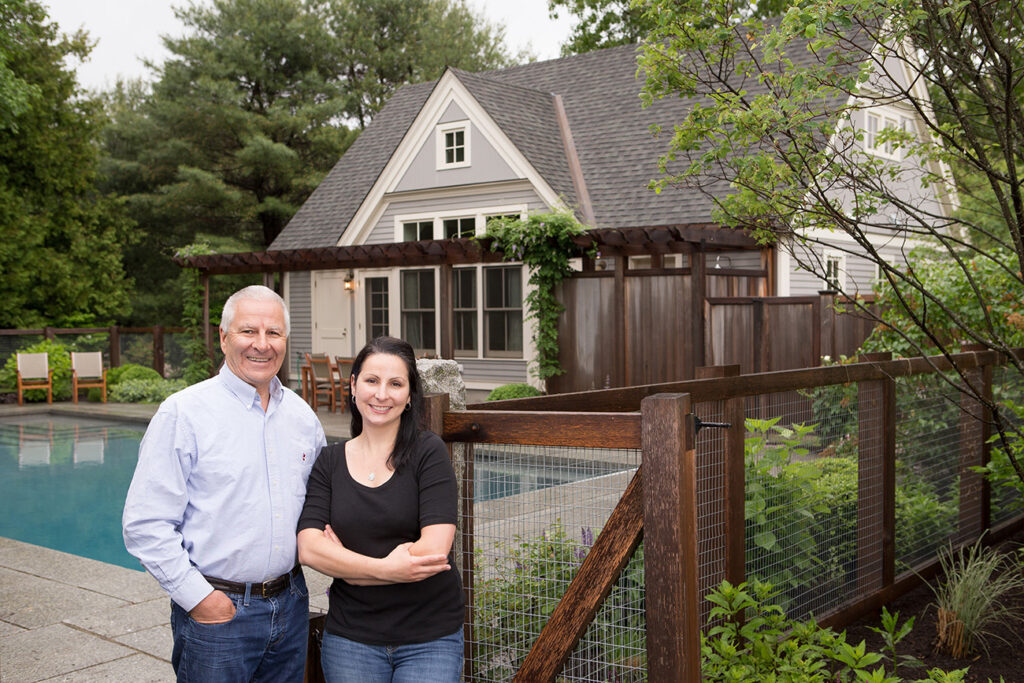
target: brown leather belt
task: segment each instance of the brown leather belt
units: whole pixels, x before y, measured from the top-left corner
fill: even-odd
[[[301,569],[297,564],[290,572],[262,583],[242,583],[229,581],[213,577],[203,576],[213,588],[230,593],[245,594],[248,585],[250,588],[250,595],[265,598],[271,597],[280,593],[288,587],[293,576],[297,576]]]

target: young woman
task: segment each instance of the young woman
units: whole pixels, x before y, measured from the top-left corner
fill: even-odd
[[[423,394],[412,347],[403,340],[381,336],[363,348],[354,360],[350,382],[351,440],[323,449],[310,473],[305,504],[298,525],[298,550],[300,562],[333,577],[322,649],[322,666],[328,683],[456,682],[462,679],[464,598],[459,575],[448,560],[454,538],[457,509],[457,485],[445,445],[437,435],[419,428],[423,409]]]

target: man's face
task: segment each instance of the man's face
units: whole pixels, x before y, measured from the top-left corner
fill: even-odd
[[[237,305],[234,317],[227,332],[220,332],[221,346],[228,368],[237,376],[257,389],[263,395],[269,388],[270,382],[280,369],[286,355],[286,334],[283,310],[278,302],[258,300],[240,300]]]

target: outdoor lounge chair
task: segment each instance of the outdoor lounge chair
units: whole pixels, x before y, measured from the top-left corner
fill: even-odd
[[[101,402],[107,402],[106,387],[106,377],[107,371],[103,366],[102,352],[71,352],[72,380],[72,399],[74,403],[78,402],[79,388],[101,388]]]
[[[325,354],[312,354],[306,353],[306,362],[310,369],[311,383],[312,387],[311,406],[315,413],[318,409],[320,396],[324,395],[329,411],[335,412],[337,408],[338,387],[334,379],[329,357]]]
[[[40,353],[17,353],[17,395],[18,405],[23,405],[23,391],[31,389],[45,389],[47,393],[47,403],[52,403],[52,371],[48,366],[48,355],[45,351]]]

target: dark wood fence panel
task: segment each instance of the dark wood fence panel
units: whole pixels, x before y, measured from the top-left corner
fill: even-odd
[[[754,324],[754,312],[752,307],[737,301],[736,303],[706,304],[708,320],[706,338],[706,361],[708,366],[738,365],[742,374],[753,372],[757,361],[755,357],[756,345],[751,343],[755,333]]]
[[[621,351],[616,332],[618,322],[614,314],[615,279],[608,277],[594,277],[563,280],[558,297],[566,308],[560,319],[559,330],[560,362],[565,374],[549,380],[549,391],[560,393],[567,391],[608,388],[622,385],[624,378],[624,367],[621,361]]]
[[[701,314],[692,310],[691,278],[674,276],[626,277],[627,355],[627,378],[630,385],[666,381],[691,379],[694,373],[693,354],[689,347],[694,343],[690,332],[692,316]]]

